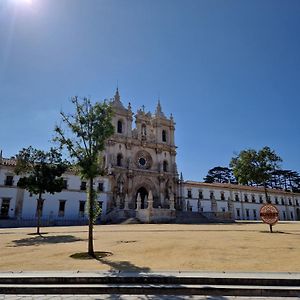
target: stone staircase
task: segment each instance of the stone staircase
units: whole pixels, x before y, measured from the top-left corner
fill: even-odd
[[[0,273],[0,295],[20,295],[32,295],[36,294],[43,295],[58,295],[62,294],[91,295],[109,294],[128,295],[198,295],[231,296],[274,297],[300,297],[300,273],[228,273],[166,272],[155,273],[129,272],[111,271],[113,272],[95,272],[91,273],[71,272],[46,272]]]
[[[174,223],[181,224],[195,224],[212,223],[213,221],[209,219],[199,212],[183,211],[177,211],[176,214],[176,219],[174,222]]]

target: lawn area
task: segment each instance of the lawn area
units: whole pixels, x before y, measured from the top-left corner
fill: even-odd
[[[280,223],[273,227],[274,233],[268,233],[268,225],[257,223],[250,224],[242,223],[233,224],[191,225],[163,224],[113,225],[101,225],[95,226],[95,251],[111,252],[113,254],[99,260],[80,260],[69,257],[74,253],[87,251],[87,226],[67,227],[52,227],[42,228],[43,237],[29,234],[35,232],[35,228],[9,229],[0,229],[0,271],[67,270],[78,270],[82,271],[95,270],[109,270],[113,269],[143,271],[166,271],[170,270],[179,271],[249,271],[300,272],[300,222]]]

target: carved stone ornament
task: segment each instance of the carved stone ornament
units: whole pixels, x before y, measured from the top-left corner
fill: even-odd
[[[143,169],[147,169],[151,168],[152,164],[152,158],[150,154],[146,151],[142,150],[138,152],[135,157],[135,162],[138,168]]]

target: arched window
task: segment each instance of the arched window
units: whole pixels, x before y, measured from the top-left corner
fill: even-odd
[[[117,156],[117,166],[122,166],[123,156],[120,152]]]
[[[118,120],[117,127],[117,131],[118,133],[122,133],[123,131],[123,125],[122,120]]]
[[[169,162],[165,161],[163,163],[163,170],[164,172],[168,172],[168,163]]]
[[[167,142],[167,135],[165,130],[162,130],[162,140],[163,142]]]

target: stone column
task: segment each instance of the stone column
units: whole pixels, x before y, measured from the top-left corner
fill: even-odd
[[[175,193],[171,192],[170,199],[170,210],[175,210],[175,203],[174,194]]]
[[[116,206],[119,210],[120,208],[120,204],[121,204],[120,200],[120,196],[118,194],[117,196],[116,202]]]
[[[163,192],[164,187],[163,182],[165,181],[163,177],[161,175],[159,178],[159,200],[160,204],[159,206],[163,207],[164,197],[164,190]]]
[[[128,195],[126,192],[124,204],[124,209],[127,210],[129,209],[128,196]]]
[[[134,209],[135,205],[135,197],[133,195],[133,175],[131,170],[130,169],[127,175],[128,179],[128,200],[130,207]]]
[[[136,210],[140,210],[141,208],[141,198],[140,193],[138,193],[137,200],[137,206]]]
[[[151,190],[149,191],[148,200],[148,209],[152,209],[153,207],[153,195]]]

